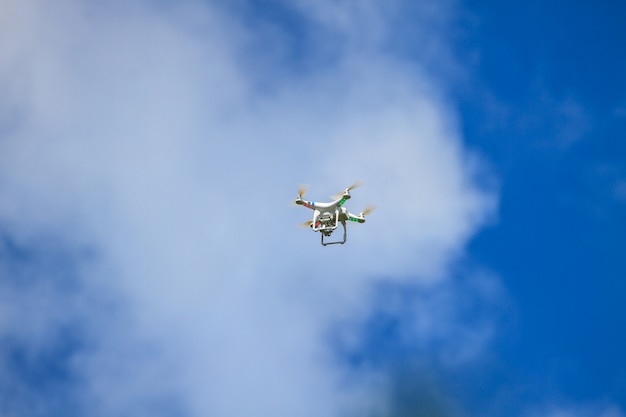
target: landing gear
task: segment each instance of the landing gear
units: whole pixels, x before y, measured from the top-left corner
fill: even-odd
[[[335,229],[336,228],[324,230],[320,230],[321,232],[321,244],[324,246],[335,244],[343,244],[346,242],[347,238],[347,233],[346,226],[345,222],[342,221],[341,223],[343,227],[343,240],[339,241],[331,242],[325,242],[324,237],[329,237]]]

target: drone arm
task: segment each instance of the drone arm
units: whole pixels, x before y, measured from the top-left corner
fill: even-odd
[[[307,201],[303,200],[300,198],[299,198],[295,200],[295,202],[298,206],[299,205],[306,207],[310,209],[314,209],[315,203],[311,201]]]
[[[349,193],[345,193],[341,198],[337,204],[337,207],[341,207],[349,198],[350,200],[350,195]]]
[[[314,210],[313,220],[312,220],[311,224],[311,228],[315,231],[319,231],[319,230],[321,223],[319,220],[320,213],[318,210]]]
[[[347,220],[360,223],[364,223],[365,221],[364,217],[361,215],[356,215],[348,212],[347,216]]]

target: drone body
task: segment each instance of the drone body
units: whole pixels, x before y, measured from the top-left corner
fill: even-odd
[[[327,203],[323,203],[303,200],[302,198],[306,192],[306,188],[300,188],[298,195],[294,202],[296,204],[313,210],[313,220],[301,224],[304,226],[309,226],[313,231],[321,233],[321,242],[323,246],[334,244],[345,244],[347,236],[346,223],[348,221],[360,223],[366,222],[364,216],[373,210],[373,208],[366,209],[358,215],[352,214],[343,206],[346,201],[351,198],[350,191],[360,184],[356,183],[351,186],[335,197],[334,201]],[[324,237],[329,237],[337,228],[340,223],[343,227],[343,239],[339,241],[329,242],[325,241]]]

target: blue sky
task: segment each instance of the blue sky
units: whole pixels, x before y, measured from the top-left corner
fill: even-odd
[[[484,108],[472,102],[471,93],[462,99],[466,139],[489,155],[501,181],[501,201],[498,225],[482,231],[470,246],[470,253],[501,274],[519,309],[516,324],[498,344],[503,360],[510,364],[519,378],[534,386],[532,395],[541,395],[541,391],[559,389],[564,396],[585,401],[609,397],[624,403],[625,335],[620,331],[626,323],[621,298],[626,263],[622,255],[623,237],[626,224],[623,217],[624,201],[622,193],[625,122],[623,114],[625,56],[621,51],[624,37],[619,23],[626,12],[618,2],[574,3],[551,2],[547,5],[531,2],[519,10],[471,4],[478,17],[478,28],[467,41],[481,49],[483,60],[472,71],[479,84],[490,90],[508,108],[506,119],[486,133],[478,121],[488,115]]]
[[[73,0],[56,1],[0,2],[0,416],[277,416],[476,416],[621,417],[626,415],[626,329],[624,236],[626,232],[626,99],[625,6],[616,1],[582,2],[532,1],[517,5],[489,2],[277,0],[92,2]],[[347,245],[321,247],[318,234],[295,227],[311,213],[289,206],[299,183],[310,184],[310,199],[323,200],[358,179],[364,182],[346,205],[356,213],[371,202],[379,207],[365,224],[349,227]]]

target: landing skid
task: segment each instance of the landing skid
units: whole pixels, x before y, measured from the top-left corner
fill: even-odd
[[[321,244],[324,246],[336,244],[343,244],[346,242],[347,238],[347,232],[345,222],[342,222],[343,230],[343,240],[339,241],[331,242],[325,242],[324,239],[325,235],[327,237],[331,235],[332,231],[328,232],[328,234],[325,234],[323,230],[321,233]]]

